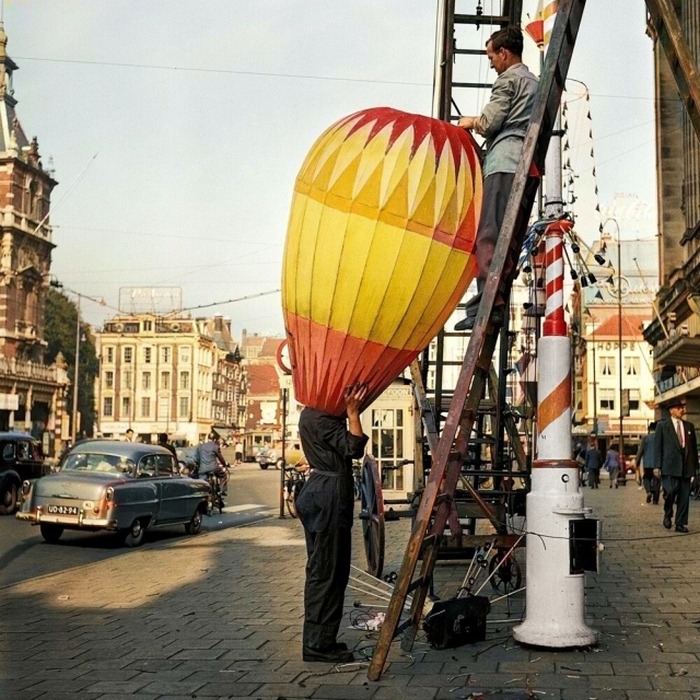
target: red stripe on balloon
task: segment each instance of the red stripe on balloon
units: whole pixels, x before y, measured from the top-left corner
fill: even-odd
[[[388,347],[335,330],[294,314],[286,312],[286,328],[292,367],[292,375],[296,400],[302,404],[336,415],[341,415],[345,409],[343,394],[345,387],[360,382],[369,384],[370,392],[362,409],[369,406],[395,377],[418,355],[419,351]],[[299,367],[305,367],[305,372],[297,371]]]

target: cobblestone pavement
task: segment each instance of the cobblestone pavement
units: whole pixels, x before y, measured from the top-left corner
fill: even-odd
[[[420,635],[410,657],[393,647],[388,668],[379,683],[366,681],[366,666],[352,665],[337,670],[323,664],[305,664],[300,659],[304,549],[302,530],[296,521],[271,519],[258,524],[155,544],[122,556],[0,589],[0,699],[5,700],[180,700],[195,698],[290,698],[392,700],[396,698],[464,699],[470,697],[559,700],[695,700],[700,697],[700,567],[695,559],[700,531],[700,504],[691,503],[690,535],[668,533],[661,525],[661,506],[645,505],[642,493],[631,480],[625,488],[585,491],[586,502],[604,522],[605,550],[601,572],[586,579],[588,622],[601,632],[600,647],[587,651],[552,652],[518,647],[509,632],[522,613],[523,594],[493,604],[486,641],[444,651],[432,650]],[[398,569],[408,534],[408,520],[387,523],[387,571]],[[453,595],[466,570],[466,562],[438,562],[435,587],[444,596]],[[372,634],[345,628],[341,637],[353,647],[371,654]],[[351,603],[371,599],[353,590],[348,594],[348,623],[362,612]],[[355,527],[355,563],[362,566],[361,528]]]

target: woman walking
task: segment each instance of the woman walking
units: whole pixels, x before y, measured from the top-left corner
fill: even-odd
[[[617,443],[612,443],[607,452],[605,462],[603,466],[608,470],[609,476],[609,488],[612,488],[614,483],[615,488],[618,488],[618,484],[617,479],[620,468],[620,457]]]

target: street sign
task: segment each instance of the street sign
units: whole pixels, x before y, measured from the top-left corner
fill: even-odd
[[[630,417],[630,389],[622,389],[621,408],[621,415],[624,417]]]
[[[0,394],[0,410],[6,410],[15,411],[19,410],[19,394]]]

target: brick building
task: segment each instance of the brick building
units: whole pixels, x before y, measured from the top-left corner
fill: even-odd
[[[57,184],[50,170],[45,169],[40,158],[37,138],[28,140],[15,111],[13,76],[18,67],[6,53],[7,37],[0,24],[0,293],[0,429],[16,428],[30,431],[43,441],[46,451],[50,453],[59,448],[61,437],[68,438],[68,426],[65,413],[65,394],[69,379],[63,366],[45,364],[44,317],[53,244],[49,216],[51,192]]]

